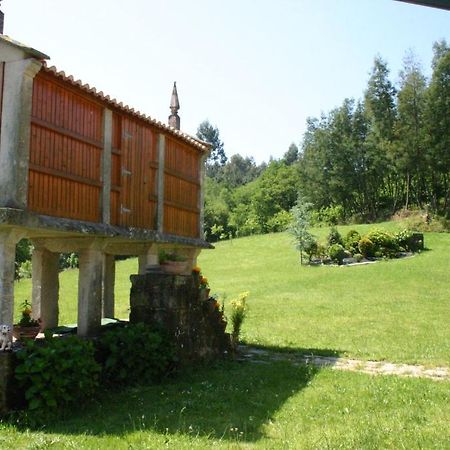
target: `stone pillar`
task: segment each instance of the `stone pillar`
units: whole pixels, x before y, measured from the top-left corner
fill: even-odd
[[[206,171],[205,166],[208,155],[203,155],[200,159],[200,163],[199,174],[200,178],[199,180],[200,184],[199,191],[198,207],[200,212],[199,215],[199,238],[204,240],[204,213],[205,191],[204,193],[205,187],[205,181]]]
[[[33,78],[43,65],[35,59],[22,59],[4,63],[4,79],[1,124],[0,143],[0,206],[25,209],[27,204],[29,155],[30,127],[32,99]]]
[[[186,271],[182,274],[187,275],[191,275],[192,271],[192,270],[197,264],[197,258],[201,251],[201,249],[195,248],[184,248],[178,252],[187,258]]]
[[[101,325],[102,305],[102,285],[103,263],[103,253],[95,248],[91,247],[83,250],[79,253],[79,271],[78,294],[78,336],[94,336],[99,330]]]
[[[102,219],[103,223],[109,224],[111,212],[110,210],[111,196],[111,174],[112,160],[111,156],[112,152],[112,111],[108,109],[104,109],[103,132],[103,145],[102,168]]]
[[[32,304],[33,318],[42,320],[42,328],[46,329],[58,326],[59,306],[58,307],[59,291],[59,254],[51,252],[43,248],[35,248],[32,257]]]
[[[157,245],[152,245],[148,250],[146,254],[144,255],[139,255],[138,259],[139,265],[139,274],[141,275],[146,274],[146,270],[147,266],[151,265],[155,265],[159,264],[159,250]]]
[[[14,232],[8,231],[0,230],[0,324],[5,324],[12,326],[13,322],[14,302],[14,284],[15,262],[15,247],[18,240],[17,236]]]
[[[157,231],[163,233],[164,225],[164,178],[165,156],[165,135],[159,133],[158,138],[158,176],[157,180],[158,184],[158,193],[157,216]]]
[[[102,318],[114,318],[115,300],[114,288],[115,286],[115,259],[114,255],[105,254],[103,257],[103,288],[102,295],[103,293],[102,304]]]

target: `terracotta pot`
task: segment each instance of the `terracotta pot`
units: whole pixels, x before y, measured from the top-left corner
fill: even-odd
[[[166,273],[173,274],[178,275],[176,274],[181,274],[186,271],[187,263],[184,261],[165,261],[162,265],[163,269]]]
[[[13,336],[18,340],[31,339],[35,339],[38,334],[39,334],[40,330],[40,325],[36,326],[26,327],[17,325],[13,325]]]

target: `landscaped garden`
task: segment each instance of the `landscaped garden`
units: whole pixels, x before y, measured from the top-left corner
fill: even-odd
[[[185,371],[156,385],[129,388],[121,392],[104,392],[81,410],[75,408],[67,415],[41,429],[27,430],[19,425],[1,424],[0,445],[5,448],[133,448],[314,448],[447,448],[450,441],[450,382],[387,376],[377,376],[300,366],[287,362],[268,359],[262,363],[224,361],[215,365]],[[450,235],[442,233],[425,233],[426,250],[409,258],[386,260],[364,266],[301,266],[289,234],[279,234],[256,236],[218,243],[215,251],[204,251],[198,261],[213,292],[225,299],[225,315],[231,311],[229,301],[243,291],[249,291],[249,313],[242,327],[242,337],[248,345],[294,354],[310,353],[425,365],[431,367],[450,366],[450,333],[447,326],[450,313],[450,286],[448,282]],[[116,300],[118,317],[127,318],[129,304],[129,275],[137,270],[136,259],[117,262]],[[61,274],[61,322],[76,322],[76,270],[67,270]],[[30,297],[30,280],[22,280],[16,286],[17,304]],[[352,227],[364,236],[373,226],[338,227],[344,237]],[[329,229],[312,230],[319,239],[326,239]],[[384,223],[381,227],[393,233],[398,229],[396,223]]]

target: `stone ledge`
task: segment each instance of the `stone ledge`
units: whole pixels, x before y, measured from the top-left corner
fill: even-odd
[[[130,227],[121,227],[112,225],[41,215],[18,209],[0,207],[0,228],[9,228],[20,229],[29,238],[38,238],[36,239],[65,237],[78,238],[84,237],[89,238],[102,238],[111,239],[111,242],[118,243],[154,243],[192,247],[208,249],[214,248],[211,244],[202,239],[185,237],[157,232],[154,230]]]

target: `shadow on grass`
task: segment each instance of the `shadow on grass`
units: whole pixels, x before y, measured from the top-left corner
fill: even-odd
[[[72,435],[103,435],[121,436],[131,432],[142,431],[151,431],[163,434],[170,442],[170,435],[183,434],[190,436],[232,441],[253,442],[261,438],[264,433],[264,427],[289,398],[297,395],[310,384],[319,369],[310,366],[293,364],[288,361],[278,360],[274,361],[269,358],[265,361],[224,361],[208,367],[203,366],[184,371],[175,378],[156,385],[130,388],[116,393],[107,392],[99,401],[93,402],[81,411],[74,411],[72,415],[49,424],[39,431]],[[297,349],[298,353],[308,352],[312,349]],[[270,353],[272,349],[262,347]]]

